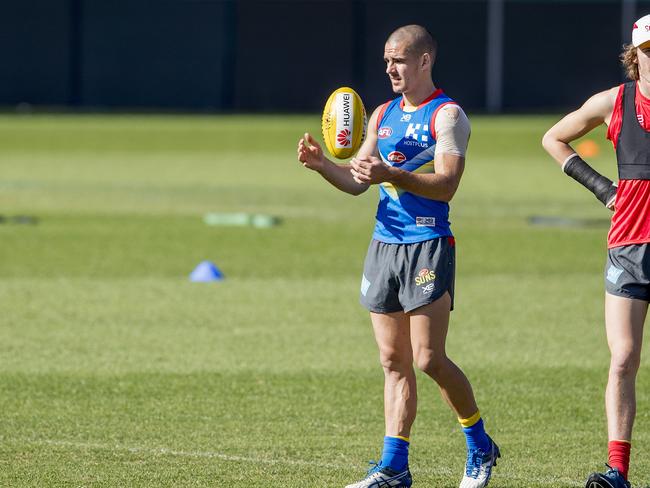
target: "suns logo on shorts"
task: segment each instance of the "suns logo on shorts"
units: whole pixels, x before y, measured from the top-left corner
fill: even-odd
[[[351,131],[348,129],[342,129],[337,135],[337,142],[342,146],[347,147],[351,146]]]
[[[427,283],[435,280],[436,276],[435,271],[424,268],[419,271],[417,276],[415,278],[415,283],[418,287]]]

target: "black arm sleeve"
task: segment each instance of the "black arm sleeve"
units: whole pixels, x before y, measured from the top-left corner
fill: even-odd
[[[616,193],[616,187],[611,180],[597,172],[582,159],[579,155],[575,155],[566,162],[563,168],[564,172],[592,192],[600,202],[606,205],[613,199]]]

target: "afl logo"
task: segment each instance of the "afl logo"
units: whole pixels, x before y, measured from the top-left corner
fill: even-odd
[[[392,128],[390,127],[381,127],[378,131],[378,138],[380,139],[384,139],[390,137],[392,134]]]
[[[398,151],[394,151],[390,153],[389,153],[387,157],[388,161],[391,162],[396,163],[400,163],[406,160],[406,156],[402,153]]]
[[[338,144],[342,146],[347,147],[351,146],[351,133],[349,129],[342,129],[337,135],[337,140]]]

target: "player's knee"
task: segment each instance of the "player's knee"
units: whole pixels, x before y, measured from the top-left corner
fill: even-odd
[[[417,353],[414,359],[417,368],[435,379],[436,377],[440,376],[442,371],[444,370],[446,358],[442,355],[436,354],[430,350],[424,350]]]
[[[610,362],[610,374],[620,377],[635,376],[640,366],[640,354],[633,350],[623,350],[619,351],[613,351]]]
[[[389,374],[395,372],[400,373],[405,371],[411,367],[411,357],[404,354],[400,354],[397,350],[391,349],[387,349],[380,352],[380,363],[386,374]]]

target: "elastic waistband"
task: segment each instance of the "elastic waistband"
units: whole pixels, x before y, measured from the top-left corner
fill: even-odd
[[[389,242],[383,241],[373,236],[372,241],[385,245],[398,246],[404,246],[421,244],[433,241],[446,240],[451,247],[455,247],[455,239],[453,235],[446,236],[440,236],[427,239],[419,241],[409,242]]]

